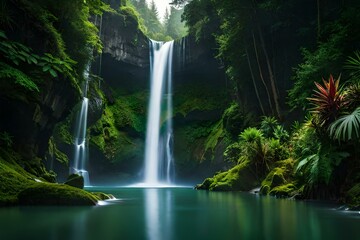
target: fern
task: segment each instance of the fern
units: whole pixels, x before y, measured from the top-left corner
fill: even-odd
[[[346,152],[340,152],[335,148],[330,146],[326,148],[320,145],[317,152],[306,157],[299,162],[295,170],[295,173],[303,176],[309,186],[312,187],[320,183],[324,183],[327,185],[329,184],[333,171],[341,162],[344,159],[350,155]]]
[[[0,79],[4,78],[5,79],[13,79],[15,80],[15,84],[19,85],[27,90],[34,92],[39,92],[39,88],[38,87],[29,76],[24,73],[18,69],[12,67],[4,63],[0,63]]]
[[[360,137],[360,106],[356,109],[350,114],[341,117],[332,123],[329,127],[330,136],[334,139],[345,141],[349,141],[354,138],[359,139]]]

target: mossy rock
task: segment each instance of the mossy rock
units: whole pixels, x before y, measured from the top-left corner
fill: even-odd
[[[270,190],[270,186],[266,185],[262,185],[259,192],[261,192],[259,193],[265,195],[269,194]]]
[[[98,200],[105,200],[114,199],[115,197],[111,194],[107,194],[100,192],[92,192],[91,194],[95,196]]]
[[[67,180],[64,184],[81,189],[85,188],[84,187],[84,180],[83,176],[82,176],[78,174],[71,174],[67,179]]]
[[[347,191],[346,196],[346,203],[349,204],[350,208],[352,209],[356,209],[356,210],[360,209],[360,183],[355,184],[350,190]]]
[[[277,172],[273,175],[272,179],[272,183],[271,186],[273,187],[278,186],[282,184],[286,183],[286,181],[282,173],[281,172]]]
[[[19,204],[24,205],[90,205],[96,205],[98,199],[90,193],[80,189],[76,188],[63,184],[38,183],[31,186],[20,192],[18,196]]]
[[[269,172],[261,184],[260,193],[265,195],[269,194],[272,190],[280,186],[285,186],[292,181],[293,177],[292,173],[293,173],[294,160],[290,158],[285,160],[279,161],[274,163],[273,169]]]
[[[206,178],[202,185],[197,186],[197,189],[205,189],[213,191],[249,191],[255,187],[259,184],[256,177],[252,172],[250,161],[246,161],[240,164],[239,164],[227,171],[216,174],[213,178]]]
[[[289,184],[278,186],[273,188],[269,193],[270,195],[278,197],[290,197],[294,195],[295,195],[296,187],[294,184],[290,183]]]
[[[207,178],[202,182],[204,183],[198,184],[195,186],[195,189],[202,190],[208,190],[213,181],[213,179],[211,178]]]

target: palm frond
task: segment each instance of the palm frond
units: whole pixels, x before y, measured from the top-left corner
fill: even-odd
[[[360,106],[356,109],[350,114],[341,117],[332,123],[329,127],[330,137],[342,141],[349,141],[353,139],[359,139],[360,137]]]

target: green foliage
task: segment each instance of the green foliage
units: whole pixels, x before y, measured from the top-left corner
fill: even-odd
[[[246,111],[239,106],[238,103],[233,102],[230,105],[224,112],[223,117],[223,123],[226,130],[226,131],[234,137],[237,137],[239,134],[241,132],[246,128],[252,125],[253,125],[254,120],[255,122],[254,117],[251,113]]]
[[[247,161],[237,165],[225,172],[221,172],[216,174],[211,178],[207,178],[203,183],[197,186],[197,189],[207,189],[213,191],[248,191],[255,187],[258,183],[255,176],[253,175],[251,170],[249,161]]]
[[[215,148],[218,144],[218,143],[224,136],[224,131],[222,121],[221,119],[218,123],[216,123],[212,129],[211,133],[210,133],[205,142],[205,152],[209,150],[211,150],[213,154],[215,149]]]
[[[241,146],[242,145],[237,142],[236,142],[229,145],[224,152],[224,161],[233,163],[238,164],[240,159],[241,150],[242,150]]]
[[[275,117],[264,116],[262,120],[260,129],[266,138],[274,137],[274,135],[275,129],[280,125]]]
[[[34,81],[27,75],[18,69],[10,66],[4,63],[0,63],[0,79],[9,80],[14,80],[14,83],[18,85],[31,92],[38,92],[40,91],[38,87]]]
[[[181,22],[181,16],[184,12],[183,8],[179,9],[177,9],[173,7],[170,8],[170,14],[169,12],[167,17],[165,12],[164,21],[164,23],[165,35],[169,36],[173,39],[178,39],[183,37],[187,35],[187,28],[185,27],[185,23]]]
[[[350,70],[351,72],[351,77],[355,80],[359,80],[360,78],[360,51],[355,51],[354,54],[354,56],[349,56],[344,67],[346,69]]]
[[[340,164],[342,160],[349,156],[349,153],[345,152],[341,152],[333,146],[324,146],[320,145],[316,153],[308,156],[302,159],[298,164],[295,171],[299,175],[303,177],[308,187],[312,189],[319,184],[324,184],[328,185],[330,181],[333,172],[336,166]]]
[[[294,86],[289,92],[289,104],[294,108],[301,108],[305,109],[309,107],[307,100],[310,97],[312,88],[312,82],[317,79],[320,79],[324,74],[328,74],[330,72],[340,72],[339,65],[340,67],[343,57],[343,47],[342,43],[345,41],[347,28],[337,22],[332,24],[332,30],[324,42],[319,43],[318,47],[313,51],[304,48],[302,49],[303,57],[303,63],[299,64],[295,71],[293,78],[294,82]]]
[[[360,206],[360,183],[357,183],[349,189],[346,193],[346,197],[347,203],[349,203],[351,208],[356,209],[358,209]]]
[[[274,137],[280,141],[281,143],[285,143],[289,138],[289,133],[282,127],[284,126],[278,125],[274,130]]]
[[[312,125],[312,120],[310,117],[305,123],[301,125],[301,127],[292,133],[292,138],[291,136],[290,144],[292,148],[291,154],[294,159],[299,159],[310,155],[315,154],[320,146],[320,140],[316,132],[316,130]]]
[[[347,115],[341,117],[332,123],[329,127],[330,136],[335,139],[339,140],[340,141],[348,141],[358,139],[360,139],[360,108],[359,106],[356,110],[351,113]]]
[[[57,161],[66,166],[69,166],[69,160],[68,156],[59,150],[55,142],[53,137],[52,136],[49,140],[49,143],[48,152],[50,156],[51,157],[56,159]]]
[[[251,127],[246,129],[239,135],[239,137],[240,141],[244,143],[253,144],[257,144],[255,145],[260,146],[262,143],[263,139],[263,135],[261,131],[255,128]]]
[[[165,29],[162,23],[160,22],[158,14],[155,3],[153,2],[150,3],[150,6],[148,6],[145,0],[132,0],[126,3],[126,6],[121,7],[122,12],[125,10],[132,13],[130,15],[134,16],[139,24],[139,29],[146,35],[151,39],[161,41],[167,41],[171,40],[171,37],[167,36],[165,32]]]
[[[74,73],[73,66],[77,63],[69,58],[62,60],[46,52],[43,57],[33,53],[32,49],[20,43],[9,40],[4,33],[0,30],[0,51],[5,59],[4,60],[9,63],[0,62],[0,78],[9,79],[14,79],[15,83],[23,87],[27,90],[34,92],[40,92],[39,88],[30,75],[34,76],[33,78],[39,79],[43,78],[42,73],[47,73],[54,77],[58,76],[57,72],[64,74],[72,79]],[[25,69],[28,73],[24,73],[21,69]],[[16,65],[14,67],[8,64]]]
[[[13,136],[11,136],[8,132],[4,131],[5,132],[0,132],[0,144],[3,145],[4,145],[9,148],[10,147],[12,147],[13,141]]]

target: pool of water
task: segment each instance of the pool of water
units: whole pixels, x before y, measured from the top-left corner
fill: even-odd
[[[18,239],[90,240],[95,239],[107,240],[114,239],[184,240],[195,239],[289,239],[357,239],[360,235],[360,212],[338,211],[337,206],[321,203],[296,201],[266,197],[245,193],[197,191],[190,188],[161,188],[155,189],[133,188],[90,188],[89,191],[101,191],[113,194],[119,200],[102,203],[105,205],[92,207],[20,207],[0,208],[0,240]]]

